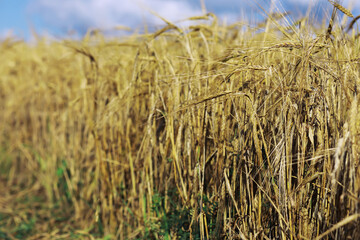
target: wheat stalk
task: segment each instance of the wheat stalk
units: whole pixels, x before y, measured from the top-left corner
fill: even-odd
[[[359,15],[353,19],[350,23],[348,27],[347,32],[351,30],[358,19],[360,19],[360,15]]]

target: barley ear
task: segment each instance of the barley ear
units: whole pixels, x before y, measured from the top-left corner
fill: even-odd
[[[354,17],[350,10],[349,10],[338,3],[334,1],[329,0],[330,3],[336,8],[342,12],[346,15],[352,18]]]
[[[360,151],[359,149],[360,145],[360,141],[359,137],[360,131],[360,113],[359,109],[358,100],[356,96],[352,102],[350,112],[350,118],[349,122],[351,138],[352,138],[353,154],[354,158],[357,159],[359,155]]]

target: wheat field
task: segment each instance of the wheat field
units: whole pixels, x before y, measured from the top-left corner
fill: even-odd
[[[312,24],[311,15],[291,22],[286,13],[268,14],[266,21],[251,27],[244,21],[225,26],[212,14],[191,18],[192,24],[186,29],[164,19],[166,26],[153,33],[134,34],[117,39],[108,39],[96,31],[91,31],[81,40],[50,41],[40,37],[35,45],[11,38],[1,41],[0,47],[0,239],[360,239],[360,106],[358,93],[360,81],[360,39],[356,28],[359,17],[354,17],[350,10],[333,1],[333,14],[320,25]]]

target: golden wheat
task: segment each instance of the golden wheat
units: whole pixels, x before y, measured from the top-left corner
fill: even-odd
[[[328,26],[319,27],[311,24],[288,28],[283,23],[285,13],[269,14],[266,30],[243,28],[245,22],[229,26],[219,25],[216,16],[211,13],[187,20],[208,20],[209,24],[196,24],[183,29],[163,18],[166,25],[154,33],[132,35],[119,39],[107,39],[99,32],[89,31],[84,39],[55,42],[40,40],[34,45],[11,39],[4,40],[0,46],[0,178],[0,238],[55,239],[71,238],[152,239],[312,239],[359,239],[360,164],[359,159],[360,110],[358,100],[358,65],[360,52],[353,37],[346,35],[336,21],[334,10]],[[346,9],[334,2],[334,8],[346,13]]]

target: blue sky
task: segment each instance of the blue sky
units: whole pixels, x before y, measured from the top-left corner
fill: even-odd
[[[90,28],[95,28],[107,31],[113,30],[114,27],[125,26],[135,29],[142,27],[146,24],[150,27],[155,28],[162,25],[162,21],[150,12],[153,11],[169,20],[176,22],[190,16],[197,16],[202,14],[201,5],[200,0],[0,0],[0,39],[10,35],[25,39],[31,39],[33,29],[38,35],[45,35],[60,38],[68,36],[71,33],[76,33],[81,36]],[[261,15],[261,11],[256,2],[269,11],[271,5],[269,0],[203,0],[208,11],[216,14],[221,19],[227,19],[227,23],[246,18],[250,20],[258,19]],[[294,17],[299,14],[305,14],[310,5],[314,16],[325,16],[331,6],[327,0],[274,0],[276,11],[291,11]],[[352,11],[355,16],[360,14],[360,0],[343,0],[342,4],[347,7],[352,6]]]

